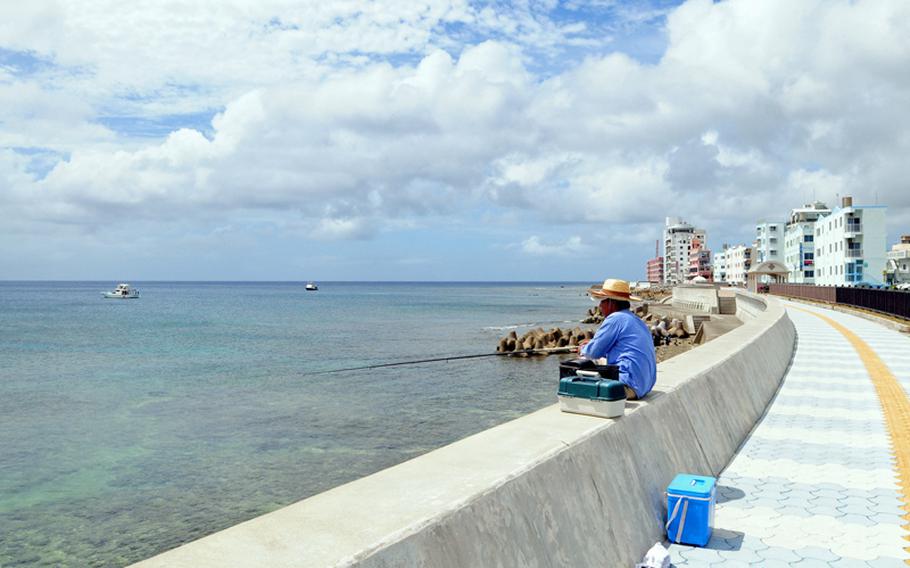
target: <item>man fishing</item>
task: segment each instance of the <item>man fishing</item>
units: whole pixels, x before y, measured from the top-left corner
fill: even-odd
[[[630,302],[641,300],[631,295],[628,282],[616,279],[607,279],[600,288],[593,286],[587,291],[593,301],[599,302],[599,307],[605,318],[592,340],[583,342],[579,347],[579,353],[584,357],[591,359],[606,358],[608,364],[619,365],[619,379],[625,386],[627,399],[641,399],[650,392],[656,381],[656,357],[651,333],[645,323],[637,316],[630,311]]]

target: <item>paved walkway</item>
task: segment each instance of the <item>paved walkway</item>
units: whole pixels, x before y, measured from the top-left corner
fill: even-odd
[[[897,470],[908,467],[904,459],[910,440],[901,439],[901,427],[910,432],[910,420],[894,403],[910,407],[906,393],[910,391],[910,338],[871,321],[843,313],[795,303],[786,303],[789,315],[797,329],[798,343],[795,356],[781,389],[761,422],[719,479],[714,536],[705,549],[672,544],[670,551],[675,566],[836,567],[874,567],[905,566],[907,540]],[[877,393],[884,394],[887,402],[884,410]],[[892,433],[899,447],[891,448]],[[883,389],[890,383],[892,392]]]

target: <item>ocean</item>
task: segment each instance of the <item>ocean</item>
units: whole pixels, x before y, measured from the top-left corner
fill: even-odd
[[[363,365],[495,351],[497,339],[512,329],[576,325],[591,305],[581,283],[367,283],[321,282],[319,292],[305,292],[303,283],[131,282],[142,293],[139,300],[105,300],[100,295],[116,282],[0,282],[0,566],[123,566],[395,464],[555,402],[558,358],[484,358],[328,374],[311,373]]]

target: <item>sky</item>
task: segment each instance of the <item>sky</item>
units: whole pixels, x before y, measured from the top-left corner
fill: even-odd
[[[150,1],[0,2],[0,280],[562,280],[641,279],[667,216],[678,216],[707,230],[710,247],[752,241],[757,219],[784,220],[790,209],[817,198],[835,206],[840,196],[852,195],[855,203],[888,205],[888,241],[910,231],[910,193],[905,165],[910,153],[910,4],[904,0],[600,0],[485,2],[462,0]]]

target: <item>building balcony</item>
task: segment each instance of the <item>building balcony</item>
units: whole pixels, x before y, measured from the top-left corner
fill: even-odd
[[[846,251],[845,249],[845,254],[846,258],[860,258],[864,255],[862,255],[862,250],[860,249],[847,249]]]
[[[848,235],[862,233],[862,224],[857,222],[858,223],[846,223],[844,226],[844,232]]]

